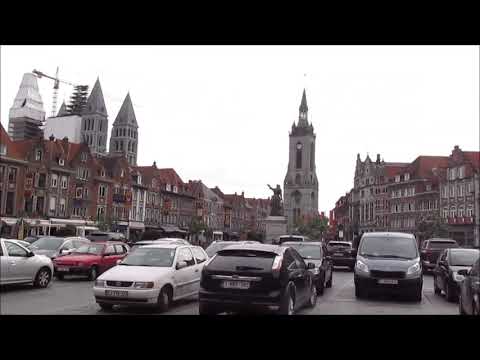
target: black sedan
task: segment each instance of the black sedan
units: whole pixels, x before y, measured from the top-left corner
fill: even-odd
[[[457,273],[465,277],[460,286],[459,305],[459,310],[460,314],[465,315],[480,315],[480,258],[472,267],[470,271],[466,270],[461,270]]]
[[[324,289],[332,287],[333,279],[333,264],[331,259],[328,255],[323,243],[319,242],[286,242],[281,245],[284,246],[288,246],[294,248],[307,263],[313,263],[316,267],[310,271],[313,273],[318,295],[323,295]]]
[[[213,315],[226,312],[236,312],[250,310],[272,311],[284,315],[292,315],[294,311],[306,305],[313,308],[316,304],[317,294],[312,274],[309,270],[315,267],[311,262],[307,265],[295,249],[283,246],[260,244],[250,244],[246,245],[232,245],[217,252],[204,266],[202,270],[199,295],[199,315]]]
[[[447,301],[452,302],[456,301],[459,295],[460,285],[464,278],[458,271],[465,270],[469,271],[472,266],[479,257],[480,251],[476,249],[454,248],[450,249],[445,249],[439,258],[436,266],[434,270],[434,290],[435,294],[440,295],[442,291],[444,291]]]

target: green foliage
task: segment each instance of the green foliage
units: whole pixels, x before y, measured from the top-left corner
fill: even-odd
[[[438,216],[427,218],[421,219],[417,226],[417,236],[422,240],[428,239],[434,237],[448,237],[448,228],[446,223]]]
[[[323,235],[328,229],[328,219],[324,217],[315,217],[310,220],[304,221],[298,224],[297,232],[301,235],[307,236],[314,240],[318,240],[322,239]]]
[[[203,231],[207,232],[208,228],[204,222],[194,218],[191,223],[189,227],[189,232],[192,234],[198,234]]]

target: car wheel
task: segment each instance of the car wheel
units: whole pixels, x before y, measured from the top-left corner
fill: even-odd
[[[325,286],[324,283],[324,279],[325,278],[321,277],[317,284],[317,295],[322,295],[324,294],[324,290]]]
[[[35,278],[34,282],[34,286],[38,288],[45,288],[47,287],[51,280],[51,270],[45,267],[39,270]]]
[[[292,285],[288,286],[279,309],[279,314],[282,315],[293,315],[294,313],[294,308],[295,304],[294,297],[294,287],[295,286]]]
[[[446,300],[449,302],[454,302],[455,300],[455,294],[453,289],[449,282],[447,281],[445,288],[445,292]]]
[[[168,310],[170,306],[172,297],[171,291],[169,287],[165,286],[161,289],[158,299],[157,306],[157,307],[160,312],[164,312]]]
[[[216,315],[222,312],[220,310],[216,307],[205,303],[199,302],[199,315]]]
[[[103,303],[98,303],[99,307],[100,305],[101,310],[106,311],[111,311],[113,308],[113,304]]]
[[[57,273],[55,276],[58,280],[64,280],[64,274]]]
[[[92,266],[89,271],[88,276],[88,280],[92,281],[96,280],[96,279],[98,275],[98,271],[96,266]]]
[[[331,272],[330,279],[327,281],[326,286],[327,288],[331,288],[332,287],[333,279],[333,272]]]
[[[311,295],[310,295],[308,303],[308,307],[313,308],[316,306],[317,300],[317,293],[316,286],[312,284],[311,289]]]
[[[441,290],[442,289],[438,288],[437,283],[437,279],[435,275],[433,279],[434,285],[434,292],[436,295],[440,295],[441,294]]]

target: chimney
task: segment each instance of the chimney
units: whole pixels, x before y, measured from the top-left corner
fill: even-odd
[[[242,191],[242,197],[244,197],[244,191]]]
[[[65,143],[68,143],[69,140],[68,137],[65,137],[61,140]]]
[[[154,161],[152,167],[156,169],[157,168],[156,163],[156,161]]]
[[[380,154],[377,154],[376,163],[379,164],[380,162]]]

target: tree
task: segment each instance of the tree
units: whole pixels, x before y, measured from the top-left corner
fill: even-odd
[[[448,237],[448,227],[440,216],[436,215],[437,216],[432,216],[428,218],[423,217],[419,222],[417,226],[417,236],[419,240],[423,240],[428,239],[434,237]]]
[[[308,236],[312,239],[318,240],[322,239],[323,235],[328,228],[328,219],[325,217],[316,216],[316,217],[299,222],[298,226],[297,231],[300,235]]]

